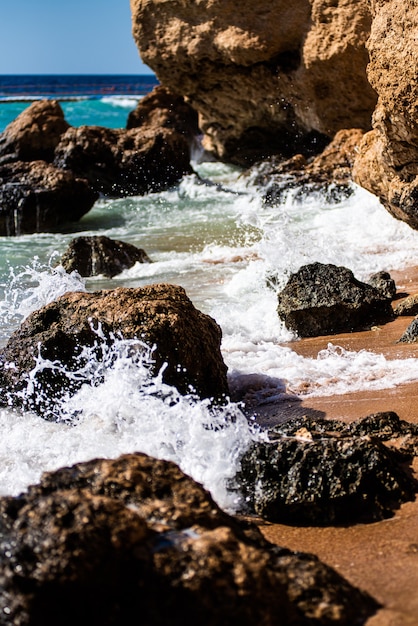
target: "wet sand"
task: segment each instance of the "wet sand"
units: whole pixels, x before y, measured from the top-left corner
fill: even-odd
[[[260,522],[260,527],[267,539],[286,547],[315,554],[323,561],[333,567],[350,582],[372,595],[383,607],[367,622],[367,626],[418,626],[418,499],[402,506],[391,519],[371,524],[361,524],[345,527],[296,527]],[[266,425],[271,424],[288,417],[300,415],[308,415],[342,419],[350,421],[381,411],[395,411],[400,418],[418,424],[418,382],[393,389],[348,394],[329,397],[310,398],[300,401],[285,400],[278,405],[262,407],[258,410],[260,422]],[[397,344],[396,342],[414,317],[400,317],[392,322],[368,331],[302,340],[287,345],[301,355],[314,357],[331,342],[349,350],[365,349],[384,354],[388,359],[418,357],[418,344]],[[418,292],[418,268],[412,268],[404,272],[390,271],[398,287],[398,301],[404,297]],[[418,479],[418,458],[414,463],[415,474]]]

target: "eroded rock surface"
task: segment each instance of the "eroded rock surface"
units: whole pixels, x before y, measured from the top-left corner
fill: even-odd
[[[136,128],[140,127],[153,129],[170,128],[183,135],[191,142],[199,134],[198,119],[198,113],[185,101],[183,97],[169,91],[170,90],[162,86],[158,86],[150,93],[140,100],[136,108],[128,114],[127,129]]]
[[[285,161],[280,156],[273,156],[265,161],[255,164],[242,175],[251,184],[259,188],[268,204],[282,202],[290,192],[294,199],[304,200],[308,194],[321,194],[325,200],[332,202],[348,197],[353,193],[352,176],[352,169],[358,147],[364,133],[361,129],[353,129],[338,131],[334,138],[320,154],[313,158],[307,159],[300,153]]]
[[[207,0],[199,2],[131,0],[134,36],[142,58],[155,72],[163,85],[184,96],[199,113],[199,125],[204,134],[204,146],[222,159],[246,165],[274,153],[289,157],[298,152],[309,154],[320,151],[325,138],[332,138],[338,130],[356,127],[369,130],[376,97],[366,78],[367,53],[365,44],[370,32],[371,15],[368,0],[348,0],[336,3],[325,0],[299,0],[290,4],[284,0],[242,1],[238,10],[233,0]]]
[[[295,331],[301,337],[310,337],[362,329],[374,324],[386,322],[393,319],[393,311],[389,300],[379,290],[372,286],[357,280],[349,269],[330,264],[314,263],[302,267],[295,273],[291,275],[284,289],[278,293],[278,314],[289,329]]]
[[[268,543],[254,526],[234,519],[220,510],[206,491],[171,463],[150,458],[142,454],[129,454],[114,460],[95,460],[45,474],[40,482],[17,498],[0,498],[2,538],[0,544],[0,624],[20,626],[49,626],[77,624],[103,626],[130,623],[135,615],[147,626],[195,624],[214,626],[240,624],[244,626],[288,624],[295,626],[350,626],[363,623],[377,608],[377,604],[312,555],[293,552]]]
[[[413,228],[418,229],[418,79],[416,69],[416,59],[418,48],[416,33],[416,25],[418,21],[418,6],[414,0],[376,0],[371,4],[373,19],[370,36],[367,45],[370,56],[370,63],[368,67],[368,79],[378,95],[378,104],[373,116],[373,130],[365,135],[355,164],[354,175],[357,182],[380,198],[384,205],[393,216],[406,222]]]
[[[145,251],[131,244],[104,236],[81,236],[72,240],[61,258],[61,264],[67,272],[77,271],[83,277],[87,277],[101,275],[108,277],[112,277],[120,273],[124,270],[133,267],[137,262],[142,263],[152,262]]]
[[[10,236],[55,230],[64,225],[78,220],[91,209],[99,194],[91,189],[86,179],[69,171],[65,171],[43,161],[16,161],[0,165],[0,236]]]
[[[379,520],[392,515],[402,502],[414,499],[418,487],[405,465],[411,451],[415,453],[418,440],[418,430],[416,426],[403,422],[392,412],[369,416],[348,426],[337,420],[313,420],[306,418],[291,420],[268,431],[269,442],[255,443],[243,457],[241,476],[244,492],[256,513],[272,522],[315,525],[342,524]],[[401,439],[400,450],[382,443],[393,439]]]
[[[65,121],[61,106],[57,101],[49,100],[35,101],[9,124],[0,136],[0,163],[19,160],[24,161],[30,161],[39,160],[52,161],[55,148],[59,141],[62,134],[69,128],[69,124]]]
[[[43,417],[54,419],[60,398],[78,390],[83,383],[98,384],[104,368],[100,364],[107,346],[112,345],[118,338],[139,340],[128,349],[133,357],[144,352],[144,342],[151,348],[155,345],[149,370],[155,374],[167,363],[162,375],[164,382],[174,386],[182,393],[195,392],[199,397],[220,400],[228,393],[225,365],[220,351],[221,331],[215,321],[195,308],[181,287],[165,284],[157,284],[139,288],[122,288],[94,293],[70,292],[28,316],[21,326],[11,337],[1,352],[0,389],[3,402],[20,405],[39,411]],[[40,355],[46,362],[34,373],[35,364]],[[93,367],[96,358],[98,368]]]
[[[116,196],[141,195],[146,193],[164,190],[178,182],[184,174],[191,173],[189,146],[184,136],[170,129],[112,129],[94,126],[69,127],[56,148],[54,162],[56,166],[87,178],[92,189],[107,196]]]

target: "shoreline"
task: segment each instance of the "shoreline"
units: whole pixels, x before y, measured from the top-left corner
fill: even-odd
[[[256,520],[262,532],[268,540],[293,550],[313,553],[353,584],[374,597],[383,607],[366,622],[367,626],[418,626],[418,499],[402,505],[392,518],[369,524],[359,524],[343,527],[299,527]],[[299,401],[285,400],[272,406],[256,407],[260,425],[267,426],[277,423],[277,416],[280,411],[280,421],[302,415],[350,421],[381,411],[394,411],[404,420],[418,424],[418,381],[389,389],[356,392],[340,395],[306,398]],[[368,350],[381,353],[388,358],[418,357],[418,344],[397,344],[396,341],[414,318],[405,316],[371,330],[316,338],[302,339],[287,345],[303,356],[314,357],[331,342],[348,350]],[[402,271],[389,271],[397,284],[398,296],[395,303],[407,296],[418,292],[418,267],[412,267]],[[418,479],[418,458],[413,463],[414,476]]]

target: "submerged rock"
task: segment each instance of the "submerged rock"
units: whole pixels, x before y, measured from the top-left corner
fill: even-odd
[[[115,197],[142,194],[164,190],[178,182],[184,174],[191,173],[189,146],[184,136],[170,129],[113,129],[94,126],[82,126],[77,128],[71,127],[62,137],[56,149],[54,162],[56,166],[72,172],[87,179],[92,189],[102,194]]]
[[[67,272],[77,271],[83,277],[102,275],[108,277],[112,277],[133,266],[137,263],[147,263],[151,262],[144,250],[125,242],[111,239],[105,236],[81,236],[72,240],[61,258],[61,264]]]
[[[18,161],[0,165],[0,236],[10,236],[55,230],[64,225],[78,220],[91,209],[98,196],[89,186],[87,180],[82,177],[78,177],[71,172],[63,171],[44,161],[34,161],[28,162]]]
[[[142,454],[129,454],[114,460],[95,460],[45,474],[39,484],[31,487],[17,498],[0,498],[2,533],[0,548],[0,624],[18,624],[22,626],[43,626],[79,624],[102,626],[130,623],[136,614],[146,626],[197,624],[212,626],[239,624],[244,626],[286,624],[297,626],[350,626],[363,623],[377,610],[378,604],[366,594],[353,587],[333,570],[311,555],[293,552],[268,543],[254,526],[234,519],[220,510],[207,492],[170,462],[153,459]]]
[[[132,356],[145,353],[144,343],[151,348],[155,346],[149,366],[151,372],[156,375],[162,367],[162,381],[174,386],[182,393],[195,393],[200,397],[221,400],[228,394],[226,369],[220,350],[221,330],[213,319],[197,310],[181,287],[167,284],[157,284],[139,288],[123,288],[92,293],[70,292],[31,314],[13,334],[1,352],[0,388],[3,402],[33,408],[47,418],[56,419],[60,398],[75,392],[85,383],[94,385],[99,383],[104,373],[102,364],[95,375],[93,359],[100,365],[107,346],[111,346],[118,338],[139,340],[129,348]]]
[[[309,337],[346,332],[362,329],[378,323],[383,323],[393,319],[393,311],[389,300],[380,293],[376,288],[357,280],[349,269],[329,264],[314,263],[301,267],[296,273],[292,274],[283,290],[278,293],[278,314],[289,329],[297,332],[300,337]]]
[[[0,136],[0,162],[46,160],[44,161],[53,161],[55,147],[59,142],[62,134],[69,128],[69,124],[65,121],[63,112],[59,102],[52,100],[35,101],[29,106],[13,121],[9,124]]]
[[[418,429],[412,430],[394,414],[374,414],[349,426],[337,420],[312,420],[305,418],[293,420],[269,430],[269,441],[254,444],[242,458],[239,479],[248,502],[256,513],[271,521],[283,523],[321,525],[376,521],[392,515],[402,502],[414,499],[418,484],[404,467],[406,459],[400,452],[384,445],[382,441],[406,435],[413,435],[418,442]],[[411,447],[410,441],[406,452],[410,453]]]

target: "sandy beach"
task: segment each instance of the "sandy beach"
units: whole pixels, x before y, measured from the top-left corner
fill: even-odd
[[[314,553],[323,561],[333,567],[350,582],[371,594],[383,607],[367,622],[367,626],[418,626],[418,500],[402,505],[393,518],[381,522],[343,527],[296,527],[260,521],[260,527],[267,539],[291,549]],[[348,422],[381,411],[395,411],[400,418],[418,424],[418,383],[398,387],[394,389],[347,394],[330,397],[309,398],[300,402],[284,401],[280,406],[281,416],[308,415],[342,419]],[[405,358],[418,356],[418,344],[400,344],[396,342],[413,319],[412,317],[400,317],[391,322],[368,331],[301,340],[289,345],[299,354],[314,357],[331,342],[348,350],[357,350],[365,349],[384,354],[388,358]],[[390,271],[396,282],[398,293],[396,304],[403,298],[418,292],[418,267],[401,272]],[[260,413],[260,420],[265,424],[274,423],[278,408],[267,408]],[[414,459],[414,472],[418,479],[418,459]]]

